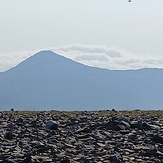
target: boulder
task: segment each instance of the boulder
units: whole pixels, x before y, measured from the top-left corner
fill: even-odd
[[[46,125],[46,129],[55,130],[59,129],[58,128],[58,125],[56,121],[53,121],[51,120],[47,122]]]
[[[4,138],[10,140],[12,140],[14,136],[12,132],[11,131],[7,131],[4,135]]]

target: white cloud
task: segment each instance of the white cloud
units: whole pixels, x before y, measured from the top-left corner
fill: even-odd
[[[110,69],[123,70],[130,69],[149,68],[163,68],[163,57],[154,57],[151,55],[137,56],[137,55],[127,51],[125,49],[121,49],[116,47],[98,46],[91,46],[75,44],[76,45],[72,45],[55,48],[52,48],[53,51],[64,56],[72,59],[81,63],[92,66]]]
[[[152,57],[152,55],[138,56],[137,55],[127,51],[123,49],[120,49],[116,47],[98,46],[91,46],[75,44],[74,45],[70,45],[66,46],[51,48],[45,48],[51,50],[59,54],[76,61],[87,65],[104,68],[114,70],[138,69],[141,68],[163,68],[163,57]],[[21,52],[4,54],[0,54],[0,72],[4,71],[16,65],[30,56],[41,50],[36,50],[32,52]]]
[[[24,60],[28,58],[28,57],[33,55],[35,53],[31,52],[16,52],[14,53],[6,53],[0,54],[0,72],[6,71],[6,70],[10,69],[10,68],[15,66]]]

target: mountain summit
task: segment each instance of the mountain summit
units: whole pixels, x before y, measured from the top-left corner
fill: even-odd
[[[13,106],[15,109],[30,110],[44,110],[48,109],[69,110],[109,109],[115,108],[118,109],[133,109],[137,108],[144,109],[162,109],[163,105],[163,89],[162,85],[163,81],[163,69],[151,69],[129,70],[109,70],[87,66],[61,56],[50,51],[41,51],[7,71],[0,74],[0,109],[3,110],[9,109]]]

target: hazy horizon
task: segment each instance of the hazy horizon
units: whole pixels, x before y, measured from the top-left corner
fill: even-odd
[[[107,1],[91,0],[87,1],[75,0],[46,1],[40,0],[30,1],[22,1],[16,0],[14,1],[2,1],[0,7],[0,17],[1,23],[0,30],[1,34],[0,41],[0,72],[4,71],[14,66],[23,60],[41,50],[48,49],[66,57],[87,65],[106,68],[109,69],[136,69],[148,67],[149,68],[163,68],[163,48],[162,44],[163,40],[163,12],[162,8],[163,4],[163,0],[152,1],[154,0],[133,0],[129,4],[128,0],[118,1]]]
[[[80,63],[87,66],[100,68],[104,69],[113,70],[137,70],[147,68],[152,68],[163,69],[163,67],[147,67],[149,66],[145,67],[147,66],[143,67],[143,66],[138,67],[122,68],[115,68],[115,69],[110,67],[106,65],[90,64],[92,62],[85,61],[81,59],[80,61],[80,59],[78,60],[79,59],[74,59],[71,54],[67,56],[63,51],[62,55],[58,50],[57,53],[53,50],[46,49],[42,49],[44,50],[34,52],[30,54],[26,54],[28,55],[22,57],[20,60],[15,63],[13,61],[13,64],[9,66],[5,69],[2,71],[0,71],[1,72],[5,72],[17,66],[23,62],[24,61],[25,61],[32,56],[33,56],[38,53],[41,52],[46,51],[50,51],[60,56],[62,56],[68,59],[70,59],[78,63]],[[102,58],[103,57],[104,60],[105,58],[105,62],[107,60],[106,57],[102,56],[99,56]],[[98,61],[100,62],[103,60],[101,59]],[[89,58],[89,56],[85,56],[88,58]],[[79,56],[75,57],[77,58]]]

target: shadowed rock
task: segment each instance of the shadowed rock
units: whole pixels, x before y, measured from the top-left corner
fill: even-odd
[[[132,116],[134,115],[125,116],[118,112],[114,113],[111,111],[106,111],[104,115],[102,111],[94,112],[84,111],[86,112],[72,112],[74,113],[64,112],[55,113],[47,112],[42,112],[30,114],[4,113],[0,120],[0,162],[5,163],[47,163],[96,163],[94,162],[103,163],[140,162],[157,163],[161,163],[163,156],[163,117],[155,115],[141,116]]]
[[[59,129],[58,128],[58,126],[57,122],[50,120],[52,121],[48,121],[46,124],[46,129],[55,130]]]

